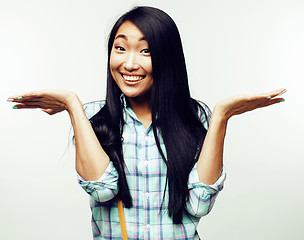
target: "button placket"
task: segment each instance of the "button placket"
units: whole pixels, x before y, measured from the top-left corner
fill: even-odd
[[[147,150],[149,150],[143,146],[147,146],[148,142],[148,137],[146,133],[142,136],[142,145],[145,150],[144,152],[143,161],[143,168],[144,166],[143,174],[144,178],[143,181],[145,186],[143,194],[145,213],[145,237],[148,237],[151,229],[150,221],[148,212],[149,200],[150,195],[148,191],[149,191],[150,186],[147,185],[147,184],[149,180],[148,178],[149,174],[149,163]]]

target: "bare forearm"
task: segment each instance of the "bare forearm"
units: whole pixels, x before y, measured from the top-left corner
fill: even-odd
[[[210,124],[200,155],[198,160],[197,167],[199,179],[202,182],[209,185],[214,183],[218,179],[221,174],[223,165],[223,157],[224,141],[226,132],[227,124],[228,119],[221,117],[223,116],[217,112],[219,111],[214,111],[213,115],[212,115]]]
[[[210,126],[207,133],[199,159],[197,164],[197,168],[200,181],[206,184],[213,184],[217,180],[221,173],[223,164],[223,157],[224,139],[225,137],[228,119],[235,115],[239,115],[252,110],[269,106],[284,101],[284,98],[278,97],[287,91],[283,88],[278,90],[264,94],[255,94],[234,96],[223,100],[216,104],[211,120]]]
[[[98,180],[104,172],[109,164],[109,158],[102,148],[86,116],[81,103],[77,96],[74,96],[69,102],[67,109],[69,113],[74,132],[75,141],[76,147],[76,170],[85,180],[90,181]]]

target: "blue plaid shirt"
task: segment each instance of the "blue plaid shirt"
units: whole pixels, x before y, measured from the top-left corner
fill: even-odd
[[[126,166],[126,176],[133,202],[133,207],[129,209],[125,208],[124,209],[128,239],[181,239],[199,239],[196,229],[198,223],[201,217],[209,213],[214,205],[215,199],[221,189],[222,190],[226,174],[223,172],[219,179],[212,185],[207,185],[199,181],[196,164],[189,175],[188,185],[190,196],[185,208],[183,216],[183,220],[181,224],[173,224],[173,220],[168,214],[168,187],[162,209],[160,208],[162,203],[165,188],[167,168],[158,150],[151,125],[146,129],[137,117],[130,107],[128,107],[123,96],[124,106],[124,118],[126,123],[124,127],[123,136],[124,140],[122,144],[124,159]],[[90,196],[90,204],[92,212],[92,228],[94,240],[106,239],[121,240],[121,231],[118,213],[116,196],[118,192],[118,174],[111,161],[105,172],[98,181],[86,181],[78,174],[79,184]],[[90,118],[98,112],[104,105],[105,101],[97,101],[83,105],[88,118]],[[208,120],[203,113],[200,114],[201,120],[206,128],[210,119],[210,112],[207,106],[202,104],[208,115]],[[165,149],[162,139],[160,139],[162,149]]]

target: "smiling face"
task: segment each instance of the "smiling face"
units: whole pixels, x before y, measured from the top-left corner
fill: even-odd
[[[130,100],[149,99],[153,83],[152,70],[152,63],[148,44],[140,30],[131,21],[125,21],[119,28],[115,36],[110,57],[110,70],[113,78],[120,89]]]

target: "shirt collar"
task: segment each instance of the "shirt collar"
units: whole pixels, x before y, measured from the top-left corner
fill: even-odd
[[[124,109],[124,114],[128,114],[129,115],[137,121],[139,121],[139,120],[136,115],[133,111],[131,107],[128,104],[128,102],[126,96],[123,94],[121,94],[120,99],[122,105]],[[125,116],[126,118],[126,115]]]
[[[140,122],[138,118],[135,113],[134,113],[132,109],[128,104],[128,102],[127,97],[123,94],[121,94],[120,99],[122,105],[124,109],[124,118],[127,119],[127,115],[128,115],[135,120],[135,121]],[[152,126],[150,125],[147,130],[147,132],[151,130],[152,130]]]
[[[120,97],[121,104],[122,104],[124,108],[127,108],[128,107],[126,98],[124,94],[122,93]]]

